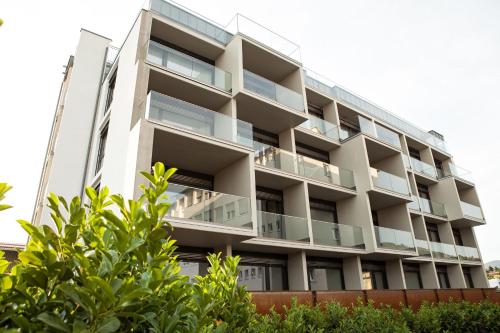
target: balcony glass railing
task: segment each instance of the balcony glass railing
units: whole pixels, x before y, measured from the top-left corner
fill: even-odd
[[[474,183],[474,181],[470,171],[460,167],[454,164],[449,164],[449,171],[447,170],[443,170],[442,175],[442,177],[451,176],[464,180],[470,183]]]
[[[213,223],[235,227],[248,229],[252,229],[252,223],[250,211],[250,199],[248,198],[190,187],[173,183],[170,183],[166,193],[165,201],[171,204],[168,215],[173,218],[183,219]]]
[[[258,233],[260,237],[286,240],[291,241],[309,242],[309,236],[307,219],[299,217],[285,215],[261,211],[257,211]]]
[[[359,125],[361,132],[367,135],[378,139],[399,149],[401,149],[401,145],[400,140],[398,134],[362,116],[358,116]],[[344,135],[351,136],[357,132],[353,132],[351,133],[344,133]]]
[[[342,168],[320,161],[301,155],[297,155],[297,160],[298,174],[307,178],[327,183],[344,187],[351,189],[355,189],[355,185],[353,172],[350,170]]]
[[[290,173],[298,174],[298,170],[297,165],[296,158],[294,154],[285,150],[280,149],[276,147],[254,141],[253,143],[254,151],[255,151],[254,160],[255,164],[270,168],[276,169]]]
[[[175,22],[193,30],[215,41],[224,45],[228,44],[233,36],[222,27],[221,27],[215,23],[209,22],[206,18],[202,18],[186,9],[181,8],[178,6],[162,0],[151,0],[150,9],[165,17],[174,21]]]
[[[410,209],[416,211],[420,211],[419,197],[412,195],[412,202],[408,203],[407,206]]]
[[[477,248],[470,247],[464,246],[456,245],[456,250],[460,260],[465,261],[480,261],[480,257]]]
[[[415,243],[419,256],[427,257],[431,257],[431,253],[428,241],[426,240],[415,239]]]
[[[160,66],[168,70],[192,79],[228,92],[231,92],[231,73],[225,71],[212,65],[153,41],[149,41],[147,60],[152,63]]]
[[[410,193],[407,181],[403,178],[371,167],[371,176],[373,183],[375,187],[394,192],[400,194],[409,196]]]
[[[302,95],[296,92],[258,75],[244,69],[244,88],[263,97],[270,99],[278,103],[293,109],[299,112],[305,112],[304,100]]]
[[[355,189],[354,173],[351,170],[345,169],[304,156],[300,155],[296,155],[290,152],[265,144],[258,142],[254,142],[254,147],[255,153],[254,160],[255,164],[270,168],[276,169],[326,183],[344,187],[350,189]]]
[[[484,220],[484,218],[480,207],[461,201],[460,203],[462,210],[464,216],[470,217],[481,220]]]
[[[148,97],[148,114],[147,118],[161,123],[198,134],[213,137],[245,146],[251,148],[253,147],[253,132],[251,124],[190,103],[167,96],[154,91],[151,91]]]
[[[305,75],[305,80],[306,86],[321,92],[334,98],[344,103],[348,106],[352,106],[361,110],[369,114],[375,118],[390,125],[419,140],[426,142],[441,151],[448,152],[445,142],[429,133],[402,119],[394,114],[359,96],[343,88],[331,81],[307,69]]]
[[[401,149],[401,143],[398,134],[378,124],[375,124],[376,134],[377,132],[377,138],[387,143],[400,149]]]
[[[234,34],[241,34],[251,39],[257,43],[265,46],[296,62],[301,62],[301,58],[300,47],[296,44],[254,21],[238,13],[224,29]]]
[[[446,209],[444,204],[437,202],[432,201],[424,198],[419,197],[421,211],[425,213],[434,215],[445,218],[447,217],[447,214]]]
[[[361,227],[322,221],[312,220],[313,243],[319,245],[333,246],[337,247],[358,248],[364,249],[365,247],[363,236],[363,231]]]
[[[308,130],[332,140],[339,141],[339,131],[338,126],[319,118],[312,116],[310,116],[308,120],[298,126]]]
[[[378,247],[388,249],[408,251],[415,251],[415,246],[412,234],[409,232],[396,229],[388,228],[384,227],[374,226],[375,234]]]
[[[440,259],[455,260],[457,259],[457,255],[455,250],[455,246],[450,244],[435,242],[430,242],[431,249],[433,257],[436,259]]]
[[[437,177],[436,169],[431,165],[424,162],[416,159],[412,157],[409,157],[411,164],[412,170],[418,173],[423,174],[431,178],[436,179]]]

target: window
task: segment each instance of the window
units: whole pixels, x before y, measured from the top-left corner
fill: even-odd
[[[428,186],[420,183],[417,183],[417,188],[419,196],[420,197],[425,199],[430,200],[430,196]]]
[[[386,274],[385,269],[385,263],[377,262],[362,262],[362,269],[363,289],[387,289],[388,287]]]
[[[308,110],[309,114],[315,117],[322,119],[324,119],[324,113],[322,108],[318,106],[308,103]]]
[[[257,210],[267,212],[279,214],[284,214],[283,199],[283,192],[278,190],[271,189],[263,187],[256,187],[257,206]]]
[[[329,164],[330,163],[329,154],[327,151],[324,151],[299,142],[296,142],[296,150],[297,154],[305,156],[313,159],[319,161]]]
[[[379,226],[379,220],[377,211],[373,210],[371,212],[373,225],[375,226]]]
[[[226,214],[226,220],[230,220],[235,218],[236,213],[235,208],[235,203],[233,202],[231,203],[230,203],[225,206]]]
[[[439,179],[440,178],[444,177],[443,165],[442,161],[435,159],[434,158],[434,162]]]
[[[239,255],[240,257],[239,269],[245,272],[245,280],[238,280],[238,284],[246,286],[248,291],[279,291],[288,289],[287,276],[287,264],[288,260],[287,256],[277,255],[266,255],[254,253],[240,252],[235,252],[234,255]]]
[[[107,112],[110,107],[113,100],[114,92],[116,83],[117,69],[116,69],[112,75],[109,81],[108,86],[106,102],[105,109],[105,113]]]
[[[311,219],[326,222],[338,223],[338,219],[336,203],[337,202],[321,200],[312,198],[309,199],[310,207]]]
[[[405,278],[406,286],[407,289],[422,289],[423,287],[420,272],[419,265],[405,264],[403,266]]]
[[[440,288],[445,289],[450,288],[450,285],[447,270],[446,266],[436,266],[437,274],[440,287]]]
[[[426,228],[428,236],[430,241],[441,243],[439,234],[438,227],[436,224],[430,223],[426,223]]]
[[[466,285],[466,288],[474,288],[474,284],[473,282],[472,275],[470,267],[462,267],[463,272]]]
[[[213,252],[209,249],[186,247],[179,247],[174,253],[174,255],[177,255],[180,262],[180,274],[188,276],[190,282],[194,282],[196,276],[203,276],[207,274],[208,270],[209,264],[206,258],[209,252]]]
[[[307,258],[307,265],[310,290],[343,290],[345,289],[343,273],[341,260],[332,259],[326,260],[319,258]]]
[[[452,230],[455,242],[456,245],[463,246],[463,241],[461,235],[461,233],[459,229],[454,229],[453,227]]]
[[[410,147],[408,147],[409,152],[409,156],[414,158],[418,160],[421,160],[420,153],[421,152],[417,149]]]
[[[100,134],[99,144],[98,149],[98,153],[97,157],[95,174],[97,174],[100,170],[101,169],[104,157],[105,149],[107,140],[108,130],[108,125],[110,124],[106,124],[104,128],[102,130]]]

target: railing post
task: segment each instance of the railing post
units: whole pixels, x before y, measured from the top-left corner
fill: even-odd
[[[405,307],[408,307],[408,305],[407,290],[406,289],[402,289],[403,293],[404,293],[404,297]]]

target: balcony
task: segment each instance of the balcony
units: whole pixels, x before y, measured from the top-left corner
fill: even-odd
[[[419,256],[424,257],[431,257],[431,252],[428,241],[426,240],[415,239],[415,243]]]
[[[304,156],[296,154],[262,143],[254,142],[255,157],[254,161],[256,165],[279,170],[331,185],[343,187],[351,190],[355,190],[354,176],[352,171],[345,169]]]
[[[226,31],[221,27],[214,23],[212,23],[185,9],[162,0],[151,0],[150,9],[155,12],[175,22],[209,38],[218,43],[225,45],[233,38],[232,34]]]
[[[432,201],[424,198],[419,197],[420,205],[420,210],[424,213],[434,215],[443,218],[447,218],[447,213],[444,204],[437,202]]]
[[[310,116],[308,120],[303,123],[299,125],[299,127],[316,134],[322,136],[328,140],[332,140],[338,142],[339,140],[339,130],[338,126],[331,123],[322,119],[312,116]]]
[[[467,218],[471,218],[477,220],[483,221],[484,223],[484,219],[481,208],[477,206],[461,201],[460,200],[460,204],[464,217]]]
[[[363,237],[363,231],[361,227],[314,220],[312,222],[313,243],[317,245],[360,249],[364,249],[365,245]]]
[[[309,243],[309,236],[307,220],[306,218],[297,217],[261,211],[257,211],[258,235],[263,238],[268,238],[299,242],[305,242]]]
[[[162,67],[167,70],[204,84],[226,92],[231,92],[232,88],[231,85],[232,83],[231,74],[219,68],[173,49],[153,41],[149,41],[147,61],[151,63]]]
[[[414,195],[412,195],[412,202],[408,203],[407,206],[410,210],[416,211],[420,212],[421,211],[419,201],[419,197]]]
[[[455,177],[456,179],[461,181],[464,182],[469,185],[469,186],[474,184],[474,181],[470,171],[469,171],[454,164],[449,164],[448,166],[448,170],[444,170],[440,172],[439,176],[441,176],[438,178],[443,178],[449,176]]]
[[[171,206],[167,216],[174,219],[181,220],[186,220],[221,225],[235,228],[252,229],[252,223],[250,211],[250,199],[248,198],[217,192],[210,191],[182,185],[171,183],[165,193],[166,195],[165,201],[170,203]]]
[[[147,119],[162,124],[185,131],[212,138],[214,138],[251,148],[253,147],[253,134],[252,125],[243,121],[233,118],[224,115],[184,101],[152,91],[148,95],[147,110]]]
[[[352,171],[347,169],[342,168],[326,163],[304,156],[296,154],[297,158],[298,174],[309,179],[318,181],[332,185],[340,186],[348,189],[355,190],[356,188],[354,180],[354,175]]]
[[[418,173],[425,176],[433,179],[437,179],[437,173],[435,168],[431,165],[419,160],[412,157],[409,157],[411,168],[415,173]]]
[[[305,112],[304,100],[302,95],[294,91],[253,73],[247,70],[244,70],[244,88],[249,91],[254,93],[260,96],[292,109],[297,112]]]
[[[408,185],[407,180],[403,178],[389,173],[384,171],[373,168],[371,168],[371,178],[374,186],[377,188],[388,191],[393,192],[400,195],[409,196],[411,195]]]
[[[431,249],[432,253],[434,259],[457,260],[458,258],[455,250],[455,246],[450,244],[435,242],[430,242]]]
[[[461,261],[469,261],[480,262],[481,260],[477,248],[470,247],[464,246],[456,245],[456,249],[458,256]]]
[[[415,246],[412,234],[409,232],[396,229],[389,228],[377,226],[374,226],[374,229],[377,243],[377,247],[384,249],[403,251],[415,251]]]

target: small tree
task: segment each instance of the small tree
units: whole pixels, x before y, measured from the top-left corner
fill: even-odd
[[[151,174],[142,172],[149,184],[141,186],[143,193],[138,200],[125,200],[121,195],[108,195],[108,188],[103,188],[98,194],[92,187],[85,190],[90,203],[82,205],[80,198],[75,197],[69,203],[63,198],[50,193],[48,199],[55,230],[46,225],[37,228],[27,221],[18,221],[31,237],[25,251],[19,252],[19,261],[13,268],[11,273],[6,273],[5,259],[0,255],[0,328],[19,328],[23,331],[76,332],[188,332],[225,331],[228,327],[238,331],[239,321],[231,316],[236,309],[252,316],[253,309],[247,292],[236,284],[238,258],[227,257],[224,264],[220,266],[220,256],[211,255],[209,259],[211,266],[208,276],[198,278],[198,283],[190,284],[187,277],[180,274],[180,265],[174,253],[176,248],[169,234],[172,226],[164,220],[170,206],[165,194],[170,176],[177,170],[173,169],[165,170],[163,163],[156,163]],[[9,189],[4,183],[0,188],[0,201]]]

